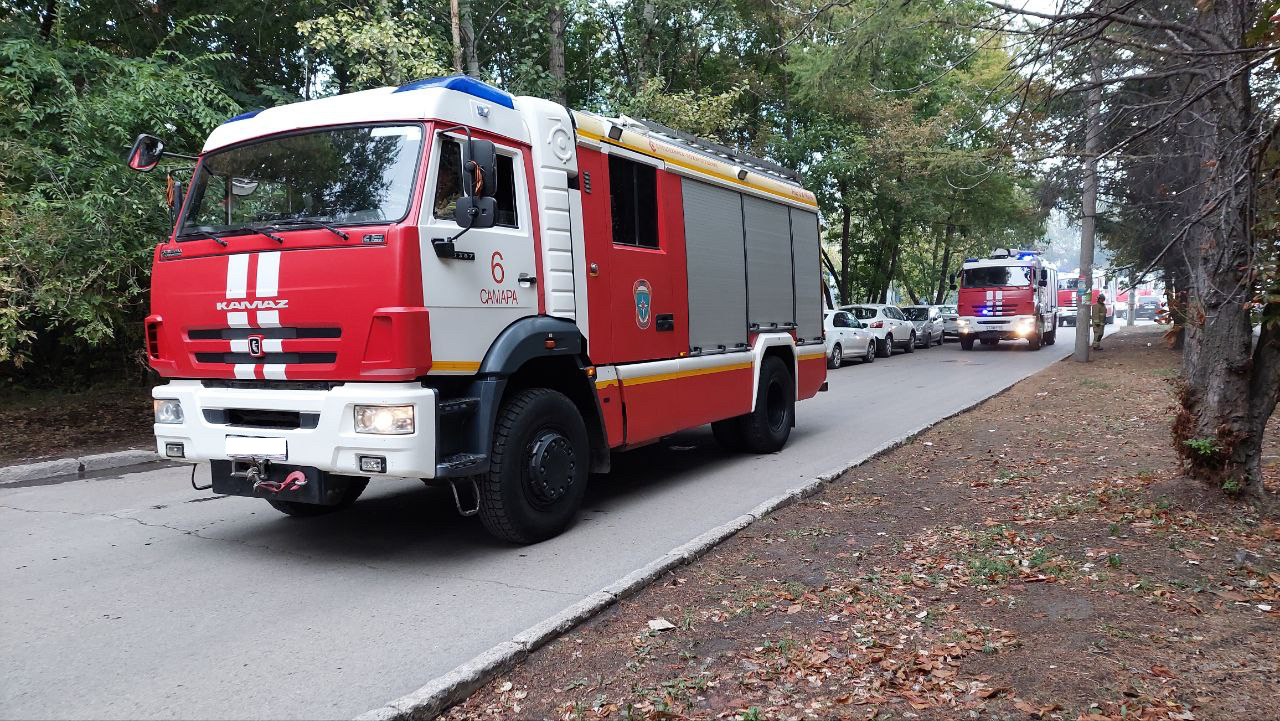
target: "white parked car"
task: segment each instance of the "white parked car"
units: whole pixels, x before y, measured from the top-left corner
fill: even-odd
[[[873,333],[877,341],[876,355],[880,357],[889,357],[895,347],[903,350],[908,353],[914,352],[917,336],[914,324],[905,317],[897,306],[882,304],[855,304],[841,307],[863,323]]]
[[[940,307],[928,305],[914,305],[900,308],[904,316],[914,324],[917,334],[917,341],[920,347],[928,348],[935,343],[941,346],[944,338],[944,325]]]
[[[939,307],[944,323],[944,336],[950,336],[959,337],[958,317],[959,319],[957,306],[953,305],[943,305]]]
[[[839,368],[846,359],[859,359],[864,362],[873,362],[876,356],[876,337],[866,328],[864,324],[847,311],[841,310],[832,311],[828,309],[825,313],[824,323],[826,339],[826,348],[829,368]]]

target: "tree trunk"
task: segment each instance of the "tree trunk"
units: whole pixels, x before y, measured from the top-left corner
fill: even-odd
[[[902,208],[898,204],[894,216],[894,223],[891,231],[890,238],[892,244],[890,254],[889,265],[883,279],[877,303],[888,303],[888,292],[898,269],[901,246],[901,235],[903,223]]]
[[[550,41],[548,69],[555,83],[556,99],[563,105],[567,105],[567,91],[565,73],[564,42],[565,29],[564,10],[558,0],[551,0],[548,11],[548,23],[550,30]]]
[[[472,10],[470,0],[458,0],[460,7],[460,32],[467,74],[473,77],[479,77],[479,69]]]
[[[50,39],[58,16],[58,0],[47,0],[44,11],[41,15],[40,22],[40,36],[46,41]]]
[[[852,252],[850,234],[851,210],[844,197],[847,190],[847,184],[845,180],[841,179],[838,184],[841,200],[841,233],[840,240],[841,258],[840,295],[842,303],[850,303],[852,299],[852,280],[851,275],[852,267],[851,256]]]
[[[1260,138],[1255,105],[1248,86],[1248,72],[1231,78],[1238,62],[1234,55],[1220,54],[1200,59],[1201,74],[1192,81],[1193,93],[1215,86],[1196,107],[1186,130],[1200,146],[1199,218],[1182,241],[1188,263],[1186,340],[1181,407],[1174,425],[1174,444],[1191,474],[1255,501],[1264,498],[1260,464],[1264,427],[1275,408],[1280,377],[1280,342],[1274,327],[1265,329],[1254,349],[1249,305],[1256,287],[1256,245],[1253,233],[1257,179],[1252,154]],[[1227,47],[1239,48],[1252,20],[1249,1],[1227,0],[1204,5],[1193,21],[1200,32],[1220,38]]]
[[[454,71],[459,74],[463,74],[463,53],[461,37],[459,0],[450,0],[450,24],[452,45],[453,67]]]
[[[955,225],[948,222],[944,240],[943,253],[937,288],[935,296],[934,304],[941,304],[944,300],[949,289],[948,277],[953,249],[953,239],[955,231]]]

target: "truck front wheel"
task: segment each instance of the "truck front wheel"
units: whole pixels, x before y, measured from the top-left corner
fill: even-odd
[[[589,460],[589,447],[585,423],[573,402],[563,394],[549,389],[522,390],[504,403],[496,423],[489,472],[478,479],[480,493],[479,514],[487,531],[500,539],[519,544],[535,543],[558,535],[571,523],[581,503],[587,484]]]
[[[968,351],[973,349],[974,345],[974,337],[969,334],[962,334],[960,337],[960,344],[962,349]]]

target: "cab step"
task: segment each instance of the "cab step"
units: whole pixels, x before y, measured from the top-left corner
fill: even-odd
[[[442,416],[469,413],[475,410],[479,405],[479,399],[474,397],[460,397],[441,401],[437,403],[437,415]]]
[[[436,478],[454,478],[481,473],[487,470],[488,456],[484,454],[466,453],[457,453],[443,459],[437,463],[436,472]]]

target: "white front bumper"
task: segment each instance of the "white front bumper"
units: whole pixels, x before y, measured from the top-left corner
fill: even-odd
[[[996,318],[986,317],[963,317],[958,320],[958,332],[966,334],[975,334],[985,332],[1000,332],[1005,333],[1030,332],[1034,330],[1035,316],[1031,315],[1021,315]]]
[[[183,443],[184,459],[197,461],[226,460],[227,435],[287,439],[287,465],[309,466],[333,473],[356,475],[370,475],[359,470],[357,455],[385,457],[388,471],[382,475],[413,478],[433,478],[436,471],[436,390],[413,383],[346,383],[328,390],[283,390],[264,388],[206,388],[197,380],[178,380],[153,388],[153,398],[180,400],[185,421],[180,424],[153,424],[159,454],[165,455],[166,443]],[[415,432],[403,435],[379,435],[354,432],[354,405],[414,405]],[[220,411],[226,409],[272,410],[319,414],[314,428],[285,429],[239,426],[207,420],[205,410]]]

